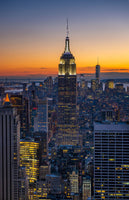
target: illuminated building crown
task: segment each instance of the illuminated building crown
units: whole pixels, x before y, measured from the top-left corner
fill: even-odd
[[[70,49],[69,41],[68,32],[69,34],[68,27],[68,21],[67,23],[67,35],[65,41],[65,48],[64,52],[60,58],[59,70],[58,75],[76,75],[76,66],[74,57],[71,52]]]
[[[70,49],[69,41],[69,37],[67,36],[65,40],[65,50],[61,57],[61,59],[74,59],[74,56],[71,54]]]
[[[8,94],[7,92],[5,99],[4,98],[4,103],[3,103],[5,107],[11,106],[11,105]]]

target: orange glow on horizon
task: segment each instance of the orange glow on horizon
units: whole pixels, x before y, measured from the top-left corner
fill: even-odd
[[[1,68],[0,72],[0,76],[24,76],[22,77],[31,76],[29,77],[37,76],[39,77],[51,75],[58,75],[58,65],[57,63],[57,67],[25,67],[7,67]],[[125,67],[124,68],[120,67],[119,68],[113,67],[103,67],[100,65],[101,68],[100,69],[101,73],[115,72],[122,73],[129,73],[129,68]],[[95,72],[95,66],[91,66],[87,67],[77,67],[77,74],[84,74],[82,73],[94,74]]]
[[[58,75],[58,66],[60,59],[60,57],[64,50],[64,40],[59,40],[59,48],[56,41],[52,41],[51,47],[47,45],[47,40],[44,44],[39,42],[31,43],[27,43],[27,46],[25,43],[21,44],[22,43],[16,43],[16,46],[12,46],[12,47],[8,45],[4,47],[3,51],[0,51],[0,76],[29,76],[31,77],[36,76],[40,77],[50,75]],[[90,42],[87,41],[87,45],[82,45],[81,40],[78,44],[76,41],[71,41],[70,46],[72,47],[71,50],[75,58],[76,66],[78,74],[83,73],[95,73],[95,66],[97,63],[97,58],[100,54],[100,60],[99,64],[100,64],[102,73],[111,72],[129,73],[129,63],[128,50],[128,46],[124,46],[123,47],[121,43],[121,49],[119,48],[117,43],[114,44],[115,50],[106,44],[105,43],[106,48],[105,49],[102,43],[96,44],[91,47]]]

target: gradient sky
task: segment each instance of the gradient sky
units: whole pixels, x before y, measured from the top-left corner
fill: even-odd
[[[64,50],[64,42],[66,35],[66,19],[69,18],[69,31],[71,51],[75,57],[77,66],[77,73],[94,73],[94,67],[97,62],[97,58],[98,56],[101,67],[101,72],[129,72],[129,0],[4,0],[0,2],[0,76],[28,76],[53,74],[57,74],[58,70],[58,65],[60,57]]]

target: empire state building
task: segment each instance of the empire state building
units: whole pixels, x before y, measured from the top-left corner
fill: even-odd
[[[76,68],[75,59],[70,50],[69,38],[67,33],[67,36],[65,40],[65,48],[64,52],[60,58],[60,61],[58,75],[58,131],[57,144],[60,145],[75,145],[79,144],[78,131],[77,121],[76,106]]]

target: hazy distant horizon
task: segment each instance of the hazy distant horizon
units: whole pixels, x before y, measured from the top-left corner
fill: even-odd
[[[9,79],[32,79],[30,80],[37,79],[45,79],[45,78],[50,76],[55,77],[59,76],[57,75],[59,74],[50,74],[46,75],[36,74],[35,75],[21,76],[0,76],[1,81],[2,80]],[[127,72],[128,73],[112,72],[108,72],[104,73],[101,73],[100,79],[102,80],[107,79],[129,79],[129,73]],[[95,78],[95,74],[93,73],[80,73],[76,74],[79,76],[80,75],[84,75],[84,77],[88,80],[93,79]]]

